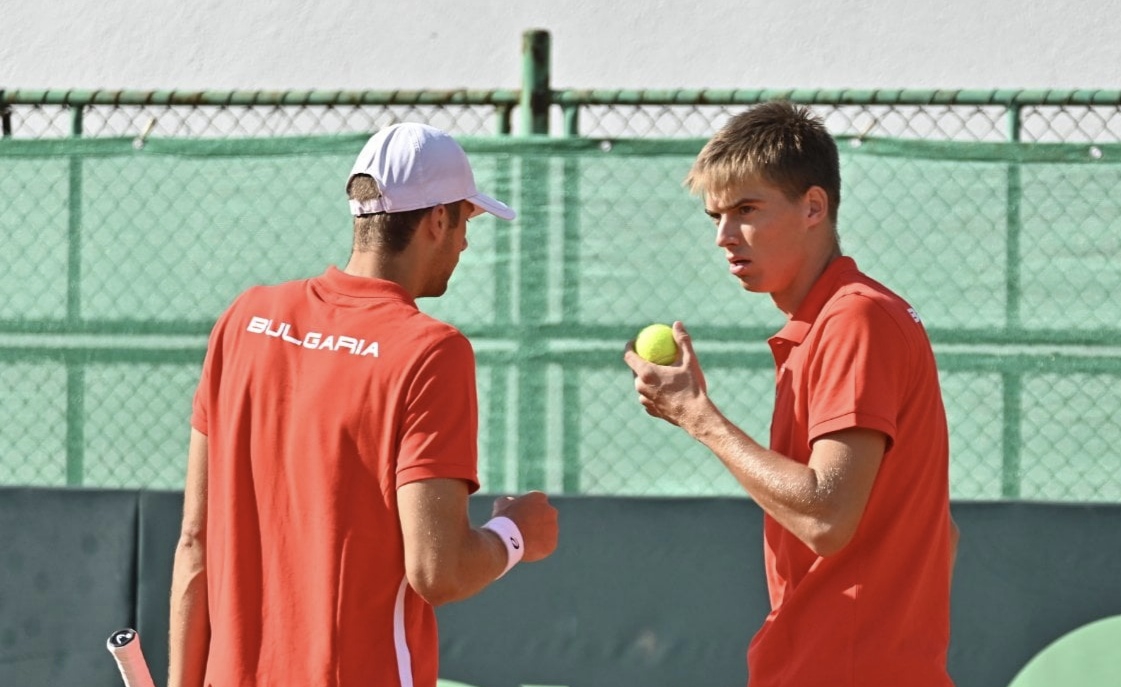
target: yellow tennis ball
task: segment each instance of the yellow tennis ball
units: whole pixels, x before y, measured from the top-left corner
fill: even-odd
[[[635,350],[639,356],[653,363],[660,365],[669,365],[675,360],[677,353],[677,347],[673,335],[673,331],[670,326],[663,324],[651,324],[640,331],[635,340]]]

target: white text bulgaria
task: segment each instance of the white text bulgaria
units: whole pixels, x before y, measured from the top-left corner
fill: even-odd
[[[325,335],[319,332],[308,332],[302,339],[292,334],[290,323],[280,322],[274,330],[272,320],[263,317],[253,316],[250,321],[246,331],[256,334],[261,334],[281,340],[294,345],[313,350],[348,351],[351,355],[379,357],[379,345],[377,341],[372,342],[348,336]]]

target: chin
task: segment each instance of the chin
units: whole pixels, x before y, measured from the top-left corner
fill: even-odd
[[[755,293],[759,293],[763,291],[756,282],[742,281],[741,279],[740,283],[741,287],[744,291]]]

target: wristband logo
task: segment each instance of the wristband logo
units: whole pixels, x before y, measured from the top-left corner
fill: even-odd
[[[512,546],[515,550],[517,550],[521,548],[520,542],[515,538],[510,536],[509,540]]]

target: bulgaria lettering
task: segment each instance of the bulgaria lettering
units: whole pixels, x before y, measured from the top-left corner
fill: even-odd
[[[364,339],[338,335],[328,335],[318,332],[308,332],[302,339],[294,334],[290,323],[282,322],[275,324],[270,319],[254,316],[250,321],[246,331],[256,334],[263,334],[290,344],[313,350],[345,351],[352,355],[379,357],[379,345],[378,341],[368,342]]]

